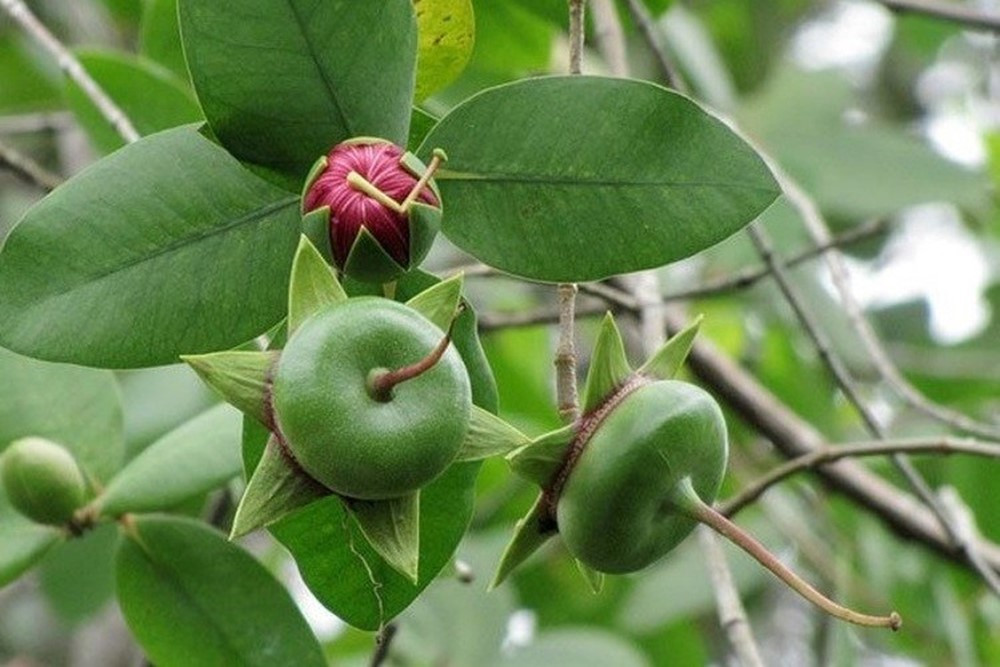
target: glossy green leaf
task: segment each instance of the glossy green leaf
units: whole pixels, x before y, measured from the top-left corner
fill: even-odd
[[[474,461],[507,454],[530,443],[530,439],[504,420],[477,406],[473,406],[470,416],[469,429],[457,457],[457,461]]]
[[[491,589],[500,585],[510,574],[514,570],[551,538],[558,534],[554,526],[549,526],[545,521],[547,514],[547,505],[544,497],[541,494],[527,514],[517,522],[512,536],[502,555],[493,579],[490,585]]]
[[[628,378],[633,373],[627,359],[622,338],[612,315],[608,312],[602,322],[591,360],[586,382],[582,404],[582,410],[584,414],[590,413],[614,393]]]
[[[376,3],[351,0],[292,0],[264,3],[248,0],[221,3],[214,0],[180,0],[180,26],[186,57],[198,98],[216,136],[237,158],[277,170],[294,179],[302,179],[317,157],[341,141],[356,136],[379,136],[402,146],[406,141],[414,83],[417,31],[411,0],[384,0]]]
[[[457,274],[426,289],[407,301],[406,304],[419,312],[436,325],[443,331],[447,331],[455,317],[461,298],[461,293],[463,285],[463,275]]]
[[[152,663],[165,667],[196,665],[236,665],[270,667],[275,665],[326,666],[322,650],[286,589],[254,558],[215,531],[194,520],[155,516],[136,517],[118,552],[116,560],[118,598],[127,623]]]
[[[420,546],[419,541],[420,533],[419,528],[420,490],[402,497],[378,501],[351,501],[347,507],[368,543],[382,559],[414,584],[418,584]]]
[[[692,323],[672,337],[639,369],[638,373],[663,380],[673,379],[680,370],[692,347],[703,317],[699,315]]]
[[[303,235],[300,240],[293,263],[289,287],[288,328],[289,333],[294,332],[303,321],[325,306],[346,300],[347,296],[340,284],[333,270],[313,244]]]
[[[277,350],[256,352],[252,351],[235,350],[201,355],[184,355],[180,358],[193,369],[201,379],[233,406],[267,426],[271,420],[266,402],[266,395],[268,391],[269,376],[280,354]]]
[[[40,436],[61,444],[71,451],[88,478],[103,483],[108,481],[121,465],[124,450],[122,413],[118,388],[112,372],[37,361],[0,349],[0,452],[12,441],[25,436]],[[5,504],[5,497],[0,496],[0,505]]]
[[[297,198],[265,183],[242,168],[229,154],[200,135],[193,126],[164,131],[129,145],[81,173],[33,207],[10,234],[0,256],[0,344],[35,357],[108,367],[133,367],[170,363],[180,354],[228,349],[253,337],[279,321],[285,310],[288,272],[298,236]]]
[[[0,506],[0,581],[0,588],[17,578],[34,565],[54,546],[65,538],[64,532],[56,528],[37,524],[19,515],[4,502]]]
[[[82,66],[124,112],[141,136],[201,120],[202,114],[192,94],[174,74],[157,64],[131,55],[106,51],[81,51],[77,55]],[[66,82],[66,94],[68,103],[96,149],[102,153],[110,153],[126,143],[101,113],[84,91],[71,80]]]
[[[180,38],[177,12],[178,0],[146,0],[145,7],[140,27],[139,44],[140,53],[166,67],[187,82],[188,74]]]
[[[235,514],[230,539],[237,538],[260,528],[265,527],[318,500],[333,495],[328,490],[297,468],[283,451],[274,435],[268,438],[259,462],[248,482]]]
[[[445,474],[421,490],[419,576],[416,585],[377,555],[368,544],[338,498],[333,497],[314,503],[272,526],[272,532],[292,554],[308,587],[325,606],[350,624],[362,629],[375,630],[406,608],[448,563],[472,516],[474,497],[474,485],[480,463],[454,464]]]
[[[418,54],[415,98],[419,101],[450,83],[462,72],[472,53],[475,35],[475,21],[472,0],[414,0],[418,29]]]
[[[165,435],[151,445],[119,471],[104,490],[98,504],[103,514],[117,516],[127,512],[146,512],[172,509],[185,500],[212,490],[240,473],[241,414],[228,405],[220,405],[209,410]]]
[[[486,90],[452,110],[429,134],[417,153],[425,157],[437,146],[445,150],[450,159],[435,177],[447,207],[442,229],[448,238],[483,262],[518,276],[547,281],[584,281],[659,266],[697,253],[738,231],[772,203],[780,190],[758,155],[724,124],[687,98],[647,82],[579,76],[530,79]]]
[[[46,600],[62,621],[72,624],[84,622],[112,600],[114,593],[114,556],[120,536],[117,526],[110,522],[95,527],[82,535],[62,542],[49,552],[41,562],[38,571],[38,579]]]

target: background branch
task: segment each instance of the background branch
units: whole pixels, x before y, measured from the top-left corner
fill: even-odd
[[[947,3],[929,0],[877,0],[884,6],[897,13],[911,13],[955,23],[967,28],[980,30],[995,31],[1000,31],[1000,16],[982,12],[970,6],[952,2]]]
[[[56,188],[63,182],[62,178],[46,169],[30,158],[4,143],[0,141],[0,166],[8,169],[29,184],[33,185],[45,191],[50,191]]]

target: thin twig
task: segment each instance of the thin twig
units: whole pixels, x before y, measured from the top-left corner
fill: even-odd
[[[63,131],[73,126],[73,117],[71,113],[59,111],[57,112],[43,112],[14,115],[7,115],[0,117],[0,135],[23,134],[50,131]]]
[[[84,93],[95,105],[101,114],[126,143],[130,143],[139,139],[139,135],[128,118],[86,71],[72,53],[43,25],[22,0],[0,0],[0,5],[23,30],[54,57],[58,65],[81,89]]]
[[[376,636],[375,647],[369,665],[372,667],[380,667],[388,657],[391,643],[397,632],[399,627],[394,623],[389,623],[382,628]]]
[[[963,454],[992,458],[1000,458],[1000,443],[945,437],[935,438],[914,438],[895,440],[884,440],[825,446],[810,453],[788,461],[747,485],[736,495],[720,504],[718,510],[729,518],[757,499],[771,487],[802,471],[845,458],[859,458],[897,453],[946,455]]]
[[[756,223],[752,223],[746,230],[762,258],[769,267],[787,302],[793,309],[802,327],[816,348],[822,360],[836,380],[837,384],[862,418],[870,433],[880,439],[886,439],[887,433],[863,399],[849,372],[838,355],[834,354],[828,340],[788,277],[784,263],[774,251],[768,234]],[[993,591],[1000,597],[1000,576],[984,564],[976,552],[975,545],[961,539],[962,535],[955,527],[929,485],[905,454],[893,453],[889,458],[915,493],[935,515],[945,531],[967,557],[969,562]]]
[[[630,13],[636,26],[652,50],[660,69],[663,79],[669,86],[682,93],[687,93],[688,89],[685,81],[669,50],[662,45],[660,41],[659,31],[652,16],[642,0],[627,0]]]
[[[628,76],[628,66],[625,36],[621,23],[618,19],[617,8],[612,0],[590,0],[590,4],[596,45],[612,76],[623,77]]]
[[[897,13],[910,13],[955,23],[967,28],[979,30],[994,31],[1000,31],[1000,14],[981,12],[970,6],[951,2],[947,3],[943,2],[926,0],[876,0],[887,8]]]
[[[0,167],[7,168],[26,182],[48,192],[56,188],[63,182],[62,178],[43,167],[29,157],[0,141]]]
[[[698,533],[707,568],[716,598],[716,604],[720,625],[728,638],[733,651],[742,667],[763,667],[764,665],[752,633],[747,616],[721,546],[715,533],[708,526],[698,526]]]

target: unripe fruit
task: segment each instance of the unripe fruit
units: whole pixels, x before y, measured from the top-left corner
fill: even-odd
[[[357,138],[338,144],[317,166],[304,194],[303,213],[328,209],[328,234],[334,262],[341,270],[355,278],[370,282],[385,282],[418,265],[427,254],[437,230],[440,214],[440,201],[430,177],[440,162],[439,157],[427,168],[401,148],[385,140],[373,138]]]
[[[447,340],[441,330],[409,306],[378,297],[358,297],[327,307],[310,317],[297,329],[282,352],[273,375],[271,400],[275,425],[289,453],[307,474],[339,495],[368,500],[395,498],[418,490],[442,473],[454,460],[468,429],[472,395],[467,373],[459,354],[449,345],[432,366],[396,384],[386,394],[377,390],[378,378],[426,359]]]
[[[86,484],[82,473],[72,455],[64,447],[42,438],[28,437],[13,442],[0,458],[0,479],[12,506],[22,514],[39,523],[55,525],[61,525],[70,522],[75,511],[83,505],[86,497]]]
[[[608,573],[624,573],[642,569],[666,554],[691,532],[698,522],[678,512],[674,502],[675,488],[684,477],[689,477],[698,496],[709,504],[715,499],[724,473],[727,456],[727,434],[723,416],[715,400],[698,386],[678,381],[660,381],[641,386],[623,398],[593,432],[570,473],[557,503],[558,528],[571,554],[595,570]]]

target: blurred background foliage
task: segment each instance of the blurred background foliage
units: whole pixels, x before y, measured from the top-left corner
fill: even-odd
[[[989,421],[1000,408],[1000,224],[994,193],[1000,174],[997,38],[929,18],[893,15],[877,2],[862,0],[646,0],[659,32],[699,99],[732,116],[814,197],[838,234],[868,225],[873,231],[845,248],[858,296],[906,377],[933,400]],[[560,546],[547,549],[502,588],[487,595],[484,590],[511,526],[533,500],[532,488],[510,475],[502,461],[489,461],[480,476],[477,514],[457,561],[401,618],[387,665],[573,665],[581,667],[726,664],[726,647],[697,541],[690,540],[647,572],[610,579],[602,595],[593,596]],[[862,608],[898,610],[907,621],[903,633],[862,632],[821,617],[733,549],[726,551],[768,665],[1000,665],[1000,602],[970,572],[891,534],[873,517],[804,475],[773,489],[739,519],[822,588]],[[141,663],[112,600],[114,530],[99,530],[53,549],[33,575],[0,590],[0,662],[16,665],[128,665]],[[29,3],[145,134],[200,119],[177,35],[175,0],[38,0]],[[866,439],[859,418],[837,389],[772,282],[764,279],[747,288],[716,293],[688,304],[691,312],[705,312],[704,333],[832,442]],[[64,79],[51,59],[0,16],[0,140],[66,178],[121,144],[82,93]],[[501,414],[531,435],[559,425],[553,401],[554,330],[549,326],[502,327],[506,315],[553,308],[555,290],[495,276],[469,277],[469,293],[484,322],[484,344],[500,386]],[[438,116],[475,91],[499,82],[566,70],[565,0],[475,0],[476,40],[471,62],[458,80],[423,103],[423,110]],[[187,369],[172,367],[117,373],[125,459],[217,402]],[[911,410],[877,381],[820,263],[810,260],[791,272],[837,350],[863,384],[864,396],[893,435],[935,434],[946,428]],[[244,543],[288,583],[335,665],[365,665],[371,652],[371,635],[347,628],[310,597],[285,553],[266,536],[256,535]],[[931,482],[957,488],[985,537],[1000,541],[999,467],[990,461],[956,458],[918,460]],[[761,263],[744,234],[660,272],[665,293],[687,289]],[[780,461],[778,454],[753,429],[730,414],[733,452],[723,498]],[[811,243],[793,208],[781,200],[762,219],[786,257],[808,249]],[[0,168],[0,240],[42,192]],[[619,1],[632,73],[656,80],[653,56]],[[441,238],[429,266],[441,272],[470,262]],[[71,369],[23,360],[43,383],[71,382]],[[217,492],[177,510],[195,516],[219,509]],[[590,39],[584,71],[608,72]],[[595,320],[580,319],[580,350],[589,350]],[[887,462],[872,458],[864,465],[900,484]],[[6,371],[0,385],[18,381]],[[0,410],[0,420],[21,418]]]

